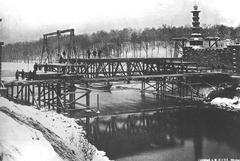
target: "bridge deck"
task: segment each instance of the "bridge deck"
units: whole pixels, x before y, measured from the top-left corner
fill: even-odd
[[[166,74],[152,75],[148,75],[130,76],[125,76],[107,77],[89,78],[85,78],[81,75],[62,74],[57,73],[57,76],[59,76],[55,79],[49,79],[41,80],[43,79],[37,80],[25,80],[27,79],[22,80],[18,80],[7,82],[5,82],[5,85],[9,85],[13,83],[16,84],[34,84],[38,83],[57,82],[63,80],[69,80],[70,82],[79,83],[89,82],[92,83],[98,82],[115,81],[120,81],[133,80],[137,81],[146,80],[155,80],[160,78],[171,77],[190,77],[197,76],[216,75],[230,75],[226,73],[214,72],[207,72],[209,73],[203,72],[205,73],[191,73],[173,74]],[[46,77],[53,74],[50,74],[46,73]]]
[[[159,78],[172,77],[191,77],[196,76],[213,75],[217,75],[219,74],[224,75],[228,75],[228,74],[217,72],[212,72],[208,73],[190,73],[174,74],[167,74],[151,75],[145,75],[133,76],[117,77],[113,77],[105,78],[107,77],[101,78],[102,77],[96,78],[83,78],[81,79],[87,82],[95,82],[112,81],[116,81],[133,80],[145,80],[143,79],[154,80]]]

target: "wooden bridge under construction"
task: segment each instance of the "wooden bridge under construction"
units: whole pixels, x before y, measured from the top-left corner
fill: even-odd
[[[5,87],[7,88],[6,97],[13,100],[26,104],[32,104],[39,108],[43,106],[51,109],[55,109],[59,112],[65,112],[77,110],[84,112],[88,111],[97,112],[92,110],[90,103],[90,98],[91,88],[88,86],[92,83],[107,82],[107,83],[121,81],[128,83],[131,81],[141,81],[141,93],[144,94],[150,87],[158,97],[171,97],[183,100],[202,100],[204,98],[194,86],[198,84],[211,84],[211,81],[215,81],[225,82],[230,81],[229,75],[222,72],[213,72],[208,68],[199,68],[196,63],[183,61],[183,58],[112,58],[110,59],[69,59],[67,63],[62,64],[58,63],[42,64],[35,64],[36,73],[34,77],[30,77],[29,71],[24,73],[26,79],[22,80],[17,80],[5,83]]]
[[[183,46],[183,54],[182,58],[174,57],[176,58],[104,58],[98,57],[90,58],[78,58],[76,52],[74,33],[74,29],[69,29],[65,30],[61,30],[43,35],[43,45],[40,63],[34,65],[34,72],[16,72],[16,80],[3,83],[6,89],[4,95],[9,99],[25,104],[34,105],[38,108],[45,107],[56,110],[59,112],[79,111],[83,113],[91,113],[90,115],[96,113],[90,105],[91,84],[96,83],[101,83],[108,84],[121,81],[128,83],[135,81],[141,82],[141,93],[143,94],[147,91],[151,90],[156,96],[162,98],[169,97],[182,100],[204,100],[206,97],[199,92],[199,85],[203,85],[212,87],[213,85],[232,81],[231,76],[234,73],[238,73],[239,65],[239,61],[240,45],[233,45],[226,49],[224,55],[218,50],[205,50],[210,52],[210,54],[202,54],[202,50],[191,50]],[[50,53],[49,44],[49,37],[57,37],[57,52],[61,59],[57,64],[52,59],[54,53]],[[60,41],[60,35],[70,33],[69,49],[68,53],[61,54]],[[225,67],[217,68],[208,64],[215,61],[215,65]],[[195,57],[198,53],[199,57]]]

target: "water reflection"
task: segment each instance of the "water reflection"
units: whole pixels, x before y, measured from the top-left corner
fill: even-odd
[[[240,158],[240,139],[238,135],[240,132],[240,119],[238,114],[231,112],[225,112],[214,109],[206,109],[196,108],[194,109],[187,109],[170,112],[159,112],[125,115],[102,117],[95,118],[90,120],[90,124],[87,129],[88,137],[91,142],[98,148],[105,151],[111,159],[128,160],[146,160],[146,155],[147,155],[154,160],[169,160],[169,158],[175,160],[196,160],[200,158]],[[140,157],[144,152],[145,159]],[[165,152],[169,156],[162,157]],[[154,152],[156,156],[152,155]]]

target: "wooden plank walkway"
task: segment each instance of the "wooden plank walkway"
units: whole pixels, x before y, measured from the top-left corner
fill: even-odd
[[[83,81],[88,82],[96,82],[113,81],[117,81],[134,80],[141,80],[145,79],[152,80],[160,78],[171,77],[188,77],[197,76],[212,75],[216,75],[220,74],[225,75],[230,75],[228,74],[216,72],[211,72],[213,73],[191,73],[175,74],[168,74],[152,75],[147,75],[131,76],[126,76],[122,77],[122,76],[117,77],[113,77],[95,78],[82,78]]]
[[[6,85],[13,83],[16,84],[20,83],[25,84],[43,83],[46,82],[56,82],[60,80],[64,80],[67,79],[72,81],[73,82],[78,83],[91,82],[89,83],[97,82],[116,81],[136,80],[145,80],[143,79],[154,80],[159,78],[172,77],[191,77],[196,76],[215,75],[229,75],[231,74],[216,72],[204,72],[200,73],[193,73],[173,74],[165,74],[153,75],[149,75],[129,76],[124,76],[106,77],[88,78],[84,78],[84,74],[80,74],[76,75],[74,74],[69,74],[55,73],[56,78],[55,76],[54,80],[51,76],[55,74],[51,73],[41,73],[41,77],[42,75],[44,79],[32,80],[25,80],[27,79],[21,80],[16,80],[9,82],[5,82]]]

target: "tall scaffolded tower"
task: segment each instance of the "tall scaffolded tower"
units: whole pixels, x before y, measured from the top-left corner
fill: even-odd
[[[194,10],[190,12],[193,14],[193,19],[192,17],[193,22],[192,23],[193,27],[192,28],[192,32],[191,36],[189,40],[190,44],[190,46],[203,46],[203,38],[201,34],[201,29],[199,20],[199,16],[200,10],[198,10],[198,6],[196,5],[194,6]]]

